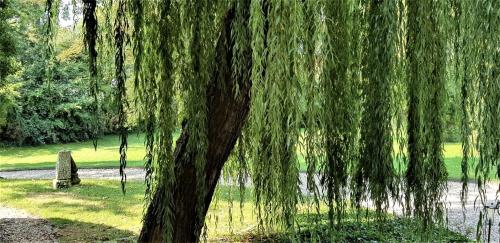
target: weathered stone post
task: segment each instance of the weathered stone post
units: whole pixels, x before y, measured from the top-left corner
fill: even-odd
[[[58,153],[58,160],[56,163],[56,179],[53,180],[53,188],[55,189],[66,188],[71,186],[71,174],[72,176],[71,169],[71,151],[67,151],[63,150]]]

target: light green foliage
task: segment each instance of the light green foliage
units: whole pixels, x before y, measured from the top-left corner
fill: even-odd
[[[274,226],[279,226],[293,231],[297,204],[299,196],[298,179],[299,166],[296,153],[303,110],[301,103],[300,91],[306,74],[304,59],[307,55],[302,47],[306,42],[306,37],[303,32],[305,26],[304,3],[297,1],[252,1],[251,6],[252,32],[253,40],[252,44],[254,69],[252,69],[252,79],[254,83],[252,89],[252,108],[248,135],[252,137],[250,146],[254,180],[256,185],[256,203],[261,227],[268,229]]]
[[[16,100],[19,96],[19,92],[16,90],[20,87],[19,86],[18,84],[8,84],[0,87],[0,103],[3,105],[0,105],[0,127],[4,126],[8,123],[7,117],[12,107],[16,105]]]
[[[499,110],[500,104],[500,85],[499,70],[500,42],[498,37],[500,33],[500,4],[496,1],[481,0],[483,1],[457,3],[456,32],[463,33],[465,37],[456,34],[458,67],[462,86],[462,104],[463,116],[462,125],[464,158],[462,162],[463,171],[470,167],[474,168],[480,194],[480,200],[483,204],[492,199],[485,196],[485,185],[491,178],[492,172],[496,172],[494,178],[500,177],[500,138],[499,134],[500,122]],[[463,173],[464,189],[461,199],[466,200],[467,192],[466,181],[469,177],[467,173]],[[476,163],[471,166],[470,159],[473,155],[474,148],[479,154],[478,160],[472,160]],[[478,223],[478,233],[483,225]],[[481,235],[477,234],[478,240]]]

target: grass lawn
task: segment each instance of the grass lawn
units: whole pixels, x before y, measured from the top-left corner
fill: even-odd
[[[139,233],[143,208],[143,202],[144,184],[136,181],[128,182],[126,196],[121,193],[119,181],[99,180],[84,180],[81,185],[75,186],[69,189],[57,191],[51,188],[51,180],[8,180],[0,179],[0,204],[23,209],[32,214],[46,219],[57,228],[61,242],[88,242],[105,241],[129,237],[132,241]],[[253,208],[253,199],[249,190],[241,215],[237,193],[233,191],[234,207],[230,207],[230,190],[227,186],[219,189],[218,199],[212,202],[207,218],[208,234],[209,241],[247,241],[258,238],[256,232],[256,219]],[[336,234],[337,242],[412,242],[419,241],[417,225],[414,221],[403,219],[395,219],[391,218],[382,224],[377,224],[370,220],[363,219],[359,222],[354,221],[354,217],[351,213],[347,218],[345,224]],[[434,239],[453,240],[461,242],[467,240],[462,236],[440,228],[433,231],[431,237]],[[311,230],[306,229],[315,223],[325,221],[315,217],[312,222],[309,217],[299,216],[299,223],[303,230],[300,236],[305,241],[309,240]],[[282,239],[282,235],[278,233],[269,239],[273,240]],[[317,235],[321,235],[323,231],[320,225]],[[232,220],[231,226],[227,223]]]
[[[119,154],[118,150],[119,146],[119,139],[117,135],[108,135],[98,140],[98,147],[96,152],[91,141],[63,144],[45,145],[34,147],[10,147],[0,148],[0,171],[12,170],[43,169],[54,168],[58,151],[65,149],[71,150],[74,158],[80,168],[109,168],[118,167]],[[453,180],[459,180],[461,176],[461,144],[457,143],[449,143],[444,146],[445,163],[449,174],[449,178]],[[142,167],[144,155],[144,136],[134,133],[129,135],[127,156],[128,160],[128,167]],[[305,171],[307,167],[302,156],[299,156],[300,170]],[[177,138],[180,134],[176,133],[173,137]]]
[[[72,155],[76,162],[79,168],[110,168],[119,166],[119,154],[118,150],[120,141],[118,135],[108,135],[98,140],[97,152],[94,149],[92,141],[70,143],[66,144],[62,144],[44,145],[32,147],[8,147],[0,148],[0,170],[17,170],[54,168],[57,157],[57,153],[61,150],[67,149],[72,151]],[[144,146],[144,136],[134,133],[129,135],[128,144],[128,151],[127,155],[129,167],[142,167],[145,153]]]

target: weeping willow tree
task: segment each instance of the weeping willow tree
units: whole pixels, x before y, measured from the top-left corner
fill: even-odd
[[[268,232],[278,228],[295,235],[299,229],[296,216],[307,205],[307,213],[319,216],[325,204],[328,210],[328,230],[332,236],[351,206],[360,210],[366,205],[375,209],[378,220],[382,219],[393,201],[403,204],[407,214],[421,219],[423,228],[427,229],[443,220],[447,176],[443,158],[443,122],[448,44],[453,43],[456,80],[462,84],[464,160],[463,169],[465,199],[469,162],[473,146],[480,153],[475,173],[481,188],[499,159],[499,88],[498,67],[499,5],[493,0],[444,2],[433,0],[416,1],[360,0],[227,0],[213,1],[155,0],[151,1],[131,0],[105,1],[83,0],[84,41],[88,55],[90,76],[89,94],[94,97],[94,111],[99,112],[98,79],[114,77],[116,111],[120,128],[120,170],[124,192],[126,180],[127,111],[130,107],[126,89],[134,89],[134,102],[146,135],[145,144],[145,212],[139,242],[196,242],[204,234],[205,218],[223,170],[238,178],[242,194],[249,178],[253,182],[257,218],[260,232]],[[303,157],[307,165],[307,173],[300,174],[299,159]],[[47,13],[53,13],[58,1],[48,0]],[[177,129],[183,130],[174,147],[172,134]],[[133,76],[127,68],[127,60],[133,61]],[[239,163],[227,162],[231,154],[238,159]],[[109,61],[115,62],[111,71]],[[450,11],[454,18],[446,18]]]

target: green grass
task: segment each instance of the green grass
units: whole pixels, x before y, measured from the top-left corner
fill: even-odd
[[[462,151],[460,143],[446,143],[444,146],[444,160],[448,173],[448,178],[451,180],[460,180],[462,174],[461,169]],[[300,171],[307,171],[307,165],[303,157],[304,156],[299,155],[298,158],[300,166]],[[395,167],[397,168],[396,160],[395,163]],[[468,175],[472,175],[470,171]]]
[[[119,166],[119,154],[118,150],[120,141],[118,135],[108,135],[98,140],[98,145],[97,150],[94,150],[92,141],[70,143],[66,144],[61,144],[45,145],[33,147],[8,147],[0,148],[0,170],[17,170],[54,168],[58,152],[65,149],[72,151],[72,155],[76,162],[79,168],[111,168]],[[128,150],[127,155],[129,167],[142,167],[145,153],[144,146],[144,135],[130,134],[128,141]]]
[[[98,148],[95,152],[91,141],[63,144],[45,145],[34,147],[10,147],[0,148],[0,171],[15,170],[38,169],[45,169],[54,168],[58,151],[65,149],[71,150],[74,158],[80,168],[114,168],[119,166],[119,139],[117,135],[109,135],[98,140]],[[461,176],[461,144],[457,143],[449,143],[444,146],[445,163],[448,170],[449,179],[455,180],[459,180]],[[127,157],[128,159],[128,167],[142,167],[145,153],[144,146],[144,135],[138,135],[134,133],[129,136]],[[306,172],[307,166],[302,156],[299,156],[300,170]],[[176,133],[173,137],[177,138],[180,134]]]
[[[32,214],[46,219],[57,228],[58,234],[61,242],[88,242],[105,241],[124,238],[135,239],[139,233],[143,208],[142,200],[144,191],[144,184],[136,181],[127,183],[127,192],[124,196],[121,192],[119,181],[101,180],[84,180],[81,185],[76,186],[63,190],[55,190],[51,188],[51,180],[8,180],[0,179],[0,204],[23,209]],[[208,235],[209,241],[249,241],[263,238],[272,241],[278,241],[284,237],[279,231],[269,236],[258,235],[256,231],[256,218],[254,214],[252,192],[248,191],[241,215],[240,212],[237,192],[231,193],[235,199],[233,208],[230,207],[229,187],[221,187],[218,191],[217,200],[213,201],[207,217]],[[375,223],[371,220],[363,219],[357,223],[353,214],[349,214],[346,219],[346,224],[335,234],[337,242],[414,242],[419,240],[418,224],[410,220],[391,218],[381,225]],[[301,227],[300,236],[304,242],[311,238],[311,232],[320,237],[324,237],[324,215],[321,220],[304,215],[298,217]],[[450,232],[441,227],[432,232],[432,238],[436,239],[465,241],[464,237],[458,234]],[[313,230],[309,228],[313,225],[318,225],[311,222],[322,223]]]
[[[130,237],[137,237],[140,230],[143,205],[144,186],[142,182],[133,181],[127,183],[127,192],[124,196],[121,192],[119,181],[105,180],[84,180],[81,185],[62,190],[56,190],[52,189],[50,180],[6,180],[0,179],[0,204],[23,209],[32,214],[46,219],[57,228],[62,241],[91,242]],[[208,224],[210,228],[209,234],[211,238],[223,238],[231,232],[242,233],[249,229],[253,229],[256,223],[251,206],[246,201],[243,212],[245,216],[242,224],[240,220],[238,206],[240,202],[235,202],[232,229],[227,225],[221,224],[215,225],[216,217],[219,222],[229,222],[228,205],[228,191],[223,188],[220,193],[220,198],[217,203],[217,208],[213,204],[210,210]]]
[[[96,168],[117,167],[119,164],[119,140],[118,136],[110,135],[102,138],[98,140],[98,148],[95,152],[92,141],[80,142],[64,144],[44,145],[33,147],[12,147],[0,148],[0,170],[12,170],[39,169],[54,168],[58,151],[65,150],[71,150],[73,157],[80,168]],[[129,166],[142,166],[144,154],[143,138],[134,134],[129,137],[129,146],[127,155]]]

